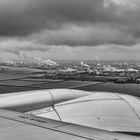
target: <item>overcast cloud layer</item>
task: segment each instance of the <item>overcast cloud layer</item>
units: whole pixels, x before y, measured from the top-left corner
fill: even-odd
[[[39,53],[43,52],[42,54],[47,57],[48,56],[54,58],[59,58],[55,52],[58,53],[58,49],[63,49],[64,51],[59,54],[60,59],[69,58],[63,54],[69,51],[70,58],[74,56],[72,55],[75,54],[75,59],[79,59],[75,53],[81,54],[80,59],[83,55],[83,59],[87,57],[89,52],[88,51],[91,47],[93,54],[99,49],[101,51],[98,55],[102,54],[102,48],[109,53],[113,53],[116,54],[116,60],[118,53],[123,51],[122,56],[125,55],[128,60],[132,51],[131,56],[136,55],[133,53],[139,51],[138,47],[140,43],[140,0],[0,0],[0,50],[5,52],[17,54],[23,51],[25,52],[32,51],[39,51]],[[104,60],[107,58],[108,54],[102,55]],[[85,52],[87,54],[83,54],[83,47]],[[135,59],[140,59],[138,55]],[[44,50],[46,53],[45,55]]]

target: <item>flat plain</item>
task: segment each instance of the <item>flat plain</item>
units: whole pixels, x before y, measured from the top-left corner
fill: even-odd
[[[97,91],[114,92],[127,94],[136,96],[140,97],[140,84],[125,84],[109,83],[99,82],[81,81],[69,81],[59,80],[45,79],[43,76],[45,75],[42,73],[40,74],[36,73],[35,74],[36,70],[21,68],[20,69],[16,68],[10,68],[10,70],[5,72],[1,72],[0,75],[0,94],[16,92],[22,91],[35,90],[42,89],[63,88],[67,88],[83,90],[88,91]]]

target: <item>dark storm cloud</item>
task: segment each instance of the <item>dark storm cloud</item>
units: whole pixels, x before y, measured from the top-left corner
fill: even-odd
[[[22,5],[18,8],[19,1],[17,4],[17,0],[12,0],[12,2],[6,0],[4,7],[0,10],[0,34],[1,36],[22,35],[26,35],[31,34],[45,28],[50,29],[56,29],[60,27],[64,24],[66,24],[70,22],[75,23],[83,23],[95,20],[96,14],[96,12],[100,5],[101,1],[102,0],[50,0],[25,0],[25,2],[22,2],[23,6],[22,8]],[[14,2],[15,6],[10,7],[8,4]],[[17,8],[19,9],[17,11],[16,8]]]
[[[39,42],[44,43],[48,45],[67,45],[71,46],[84,45],[90,46],[104,44],[120,44],[131,45],[137,43],[139,39],[140,35],[139,23],[140,21],[140,10],[131,1],[128,6],[127,2],[126,5],[122,5],[120,0],[116,1],[118,4],[111,3],[111,0],[23,0],[0,0],[0,36],[10,37],[11,36],[19,36],[23,38],[26,37],[36,37],[30,39],[34,40],[35,39]],[[78,27],[83,28],[79,30]],[[127,0],[123,0],[123,3]],[[74,27],[74,30],[70,29]],[[104,25],[104,27],[101,26]]]
[[[133,35],[129,34],[117,29],[108,27],[108,25],[100,24],[102,25],[97,24],[96,25],[88,26],[68,26],[67,29],[65,28],[55,31],[47,31],[47,30],[39,34],[34,35],[30,38],[36,38],[36,40],[37,42],[49,45],[60,45],[79,46],[96,46],[102,44],[115,44],[122,45],[120,44],[128,45],[132,45],[139,41],[133,37]]]

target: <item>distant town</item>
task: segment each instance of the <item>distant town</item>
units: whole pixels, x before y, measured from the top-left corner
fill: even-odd
[[[55,79],[55,80],[59,79],[64,80],[71,80],[90,81],[110,82],[121,83],[135,83],[139,84],[140,82],[140,63],[135,61],[91,61],[93,60],[87,61],[58,61],[58,62],[50,60],[51,59],[46,59],[30,57],[26,58],[25,56],[20,56],[18,60],[13,60],[6,58],[0,60],[0,68],[1,72],[8,71],[10,66],[11,67],[25,67],[39,70],[35,73],[41,73],[43,77],[41,78],[51,79]]]

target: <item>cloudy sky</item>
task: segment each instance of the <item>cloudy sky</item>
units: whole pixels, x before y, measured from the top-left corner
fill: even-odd
[[[13,58],[18,58],[19,55],[24,54],[31,56],[35,56],[57,60],[58,59],[88,59],[99,60],[103,59],[108,60],[112,60],[116,59],[123,60],[140,60],[140,0],[0,0],[0,58],[6,57]]]

